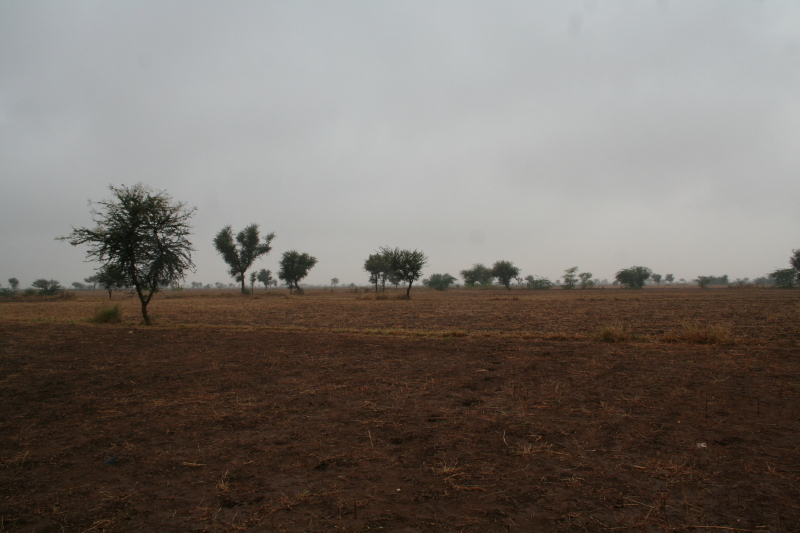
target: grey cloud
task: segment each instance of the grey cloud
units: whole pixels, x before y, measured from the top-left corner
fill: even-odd
[[[796,145],[800,144],[800,8],[787,2],[665,2],[402,2],[235,2],[5,2],[0,7],[0,242],[11,253],[2,255],[0,276],[24,277],[35,266],[52,263],[53,276],[77,280],[90,267],[74,260],[80,253],[50,239],[88,221],[86,198],[103,198],[108,184],[146,182],[196,206],[197,280],[228,280],[209,242],[222,225],[256,222],[278,233],[275,252],[264,263],[269,269],[283,249],[298,248],[320,257],[310,281],[361,280],[360,264],[369,252],[384,244],[421,248],[431,256],[431,270],[455,272],[475,262],[511,258],[527,272],[555,276],[575,262],[609,278],[624,259],[692,278],[701,271],[753,277],[783,264],[792,247],[800,247]],[[477,231],[486,236],[479,245],[470,238]]]

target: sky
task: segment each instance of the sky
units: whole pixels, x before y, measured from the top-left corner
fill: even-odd
[[[24,287],[42,276],[68,285],[91,275],[98,264],[85,262],[86,248],[55,240],[75,227],[93,226],[88,202],[110,198],[109,185],[144,183],[198,209],[192,221],[195,269],[185,281],[233,283],[211,241],[226,224],[237,231],[252,223],[275,235],[272,252],[253,265],[276,272],[281,255],[289,249],[309,253],[319,260],[305,281],[368,284],[363,261],[382,246],[419,249],[429,258],[424,273],[458,273],[476,263],[510,260],[526,274],[556,278],[572,266],[609,280],[622,268],[641,265],[688,280],[704,274],[754,278],[786,266],[793,249],[800,248],[800,3],[787,1],[371,1],[0,1],[0,285],[13,275]]]

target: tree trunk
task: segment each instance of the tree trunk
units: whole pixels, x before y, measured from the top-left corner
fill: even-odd
[[[411,282],[409,282],[409,284],[407,288],[407,299],[410,299],[410,291],[413,281]]]
[[[110,288],[108,288],[109,299],[111,300],[112,298],[112,289]]]
[[[246,289],[245,280],[245,273],[247,272],[242,272],[241,275],[241,290],[242,294],[248,294]]]
[[[147,306],[149,302],[149,298],[145,298],[141,288],[138,284],[134,284],[135,290],[140,300],[142,314],[145,325],[150,326],[152,324],[147,312]],[[152,297],[152,291],[151,294]]]

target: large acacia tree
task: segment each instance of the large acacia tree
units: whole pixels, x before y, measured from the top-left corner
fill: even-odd
[[[293,286],[302,295],[302,290],[299,286],[299,282],[307,276],[311,268],[316,265],[317,259],[306,253],[302,253],[292,250],[284,253],[280,262],[280,268],[278,272],[278,278],[286,282],[289,287],[291,295]]]
[[[271,250],[271,241],[275,238],[275,233],[270,233],[264,237],[264,242],[260,242],[259,228],[257,224],[251,224],[243,229],[236,235],[235,239],[230,225],[223,228],[216,236],[214,240],[215,247],[229,267],[229,274],[241,283],[241,293],[247,293],[245,284],[246,280],[246,273],[258,257],[265,255]]]
[[[407,289],[406,298],[410,298],[410,292],[413,282],[421,277],[423,268],[427,262],[427,258],[422,251],[395,248],[381,247],[380,252],[386,259],[390,267],[391,275],[399,281],[408,283]]]
[[[499,282],[509,290],[511,290],[510,285],[511,281],[519,275],[520,269],[512,264],[513,262],[501,260],[494,263],[494,264],[491,270],[492,277],[497,278]]]
[[[615,274],[615,278],[623,287],[627,287],[633,289],[642,289],[646,281],[653,273],[651,269],[643,266],[634,266],[624,269],[622,269]]]
[[[102,262],[101,269],[112,270],[124,279],[124,285],[131,287],[139,298],[143,320],[146,325],[151,325],[151,320],[147,312],[147,306],[160,287],[173,285],[183,279],[186,272],[195,268],[191,259],[192,243],[188,240],[191,230],[189,221],[197,208],[187,208],[184,203],[176,202],[164,191],[155,191],[141,183],[131,186],[110,187],[113,198],[95,203],[98,207],[92,209],[92,218],[96,225],[93,229],[85,228],[74,229],[68,236],[57,238],[75,245],[88,244],[87,258]]]
[[[459,273],[465,282],[465,285],[470,286],[480,285],[485,286],[490,286],[494,277],[491,269],[480,263],[472,265],[472,268],[463,270]]]

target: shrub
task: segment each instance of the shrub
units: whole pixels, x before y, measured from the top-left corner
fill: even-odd
[[[120,323],[122,320],[122,312],[118,305],[114,305],[110,307],[102,307],[97,309],[89,320],[95,323]]]
[[[534,276],[528,275],[525,279],[527,283],[527,288],[535,290],[547,290],[551,289],[555,284],[545,277]]]
[[[423,285],[436,290],[440,291],[444,291],[448,290],[450,286],[454,284],[458,280],[452,276],[448,273],[442,274],[435,274],[431,275],[430,279],[423,280]]]

